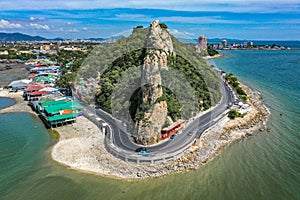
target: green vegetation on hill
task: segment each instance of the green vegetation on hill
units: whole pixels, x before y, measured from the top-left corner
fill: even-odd
[[[120,39],[116,43],[109,45],[98,45],[83,63],[79,72],[79,77],[96,77],[99,72],[101,75],[100,88],[95,95],[95,100],[96,104],[106,111],[111,113],[124,107],[130,108],[130,114],[134,120],[138,120],[134,117],[143,116],[136,113],[143,110],[137,110],[138,103],[141,99],[141,91],[143,88],[132,86],[135,82],[140,84],[141,72],[141,67],[144,58],[148,50],[145,46],[145,42],[150,28],[143,28],[139,26],[133,29],[133,33],[127,38]],[[182,76],[195,91],[195,99],[192,100],[196,102],[197,112],[202,109],[207,109],[218,102],[221,98],[221,94],[219,88],[219,80],[216,76],[211,67],[206,64],[205,60],[198,56],[192,47],[185,45],[171,35],[175,54],[168,57],[168,67]],[[168,114],[174,120],[182,117],[182,107],[174,92],[177,87],[184,94],[184,89],[178,85],[173,87],[172,92],[163,81],[167,78],[172,79],[169,71],[163,72],[162,77],[163,96],[156,101],[166,100],[168,109]],[[116,91],[116,88],[121,88],[125,90],[134,90],[133,94],[130,94],[130,105],[127,105],[124,92],[120,90]],[[113,103],[114,108],[111,107]],[[123,76],[128,76],[127,78]],[[192,114],[197,114],[192,112]]]
[[[164,23],[161,23],[159,24],[161,28],[166,29],[169,27]]]
[[[177,100],[176,95],[168,88],[164,86],[163,87],[163,96],[157,99],[157,102],[165,100],[167,103],[168,112],[168,116],[170,116],[174,122],[175,121],[178,119],[182,118],[182,115],[180,109],[181,108],[178,99]]]
[[[147,50],[145,49],[140,49],[129,53],[113,61],[112,65],[107,68],[101,75],[101,92],[96,95],[96,103],[103,109],[108,112],[112,112],[111,109],[111,100],[112,96],[115,86],[122,75],[122,74],[131,69],[141,66],[143,63],[143,59]],[[195,94],[197,99],[198,106],[198,111],[208,109],[213,104],[212,100],[212,96],[209,92],[208,87],[199,71],[194,67],[186,60],[179,55],[175,56],[168,56],[168,67],[175,69],[178,73],[182,74],[185,79],[191,86],[195,90]],[[171,90],[163,86],[163,96],[156,101],[166,100],[168,108],[168,115],[174,120],[181,118],[180,107],[179,103],[174,94]],[[141,102],[142,95],[141,88],[132,95],[131,102],[131,117],[135,120],[137,106],[139,105],[138,102]],[[148,108],[143,109],[147,110]]]
[[[101,108],[108,112],[111,112],[111,100],[115,85],[118,81],[122,74],[123,73],[132,68],[135,68],[141,65],[142,65],[146,49],[139,49],[126,54],[123,56],[118,58],[114,61],[112,63],[102,74],[101,77],[101,92],[96,94],[96,104],[100,105]]]
[[[229,73],[231,74],[226,75],[225,79],[233,86],[240,98],[244,100],[245,101],[246,101],[248,97],[247,98],[247,93],[241,88],[239,83],[237,77],[236,78],[233,74]]]
[[[106,69],[112,65],[112,62],[126,54],[136,50],[143,49],[145,46],[145,42],[149,28],[144,29],[139,26],[133,29],[133,33],[127,38],[123,38],[119,40],[113,44],[102,44],[97,46],[88,56],[82,64],[79,72],[79,76],[84,78],[95,77],[97,76],[98,72],[103,73]]]
[[[177,40],[174,36],[171,35],[175,52],[176,52],[177,57],[178,55],[181,57],[186,60],[189,64],[195,68],[194,70],[199,74],[200,74],[204,81],[207,86],[211,99],[211,105],[215,105],[221,99],[220,86],[219,80],[215,73],[214,72],[212,67],[208,66],[205,60],[200,55],[196,53],[194,46],[188,45],[186,45]]]
[[[213,103],[207,86],[199,70],[198,70],[185,59],[178,55],[176,56],[169,56],[168,59],[168,66],[173,68],[177,70],[178,72],[184,76],[184,77],[189,83],[195,91],[195,94],[198,100],[198,110],[202,110],[202,106],[204,110],[208,109]]]
[[[142,91],[148,86],[146,85],[137,89],[132,95],[130,99],[130,105],[129,112],[130,110],[130,115],[134,122],[141,121],[139,120],[144,120],[144,112],[148,110],[150,110],[149,109],[151,105],[146,103],[142,103]],[[172,119],[174,121],[181,118],[180,105],[174,93],[169,89],[164,86],[162,86],[163,90],[163,96],[158,98],[156,101],[157,103],[161,101],[165,101],[167,102],[168,114]],[[144,123],[145,125],[145,121],[143,121]]]

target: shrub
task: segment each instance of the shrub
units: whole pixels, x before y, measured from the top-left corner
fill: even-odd
[[[164,23],[160,23],[160,27],[164,29],[167,29],[168,28],[166,24]]]
[[[239,95],[239,96],[242,100],[247,101],[247,99],[248,99],[246,95]]]
[[[237,110],[233,109],[229,111],[228,116],[230,119],[234,119],[238,117],[240,117],[241,114],[237,111]]]

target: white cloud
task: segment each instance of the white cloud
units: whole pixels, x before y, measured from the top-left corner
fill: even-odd
[[[239,0],[192,0],[187,1],[185,0],[150,0],[130,0],[126,1],[114,0],[83,0],[61,1],[62,0],[41,1],[40,0],[38,4],[33,1],[15,0],[0,0],[0,10],[34,10],[41,9],[45,10],[54,9],[85,9],[108,8],[152,8],[174,10],[182,10],[205,11],[218,11],[241,12],[268,12],[291,11],[299,11],[300,0],[249,0],[245,1]]]
[[[50,29],[48,25],[43,25],[35,23],[30,23],[30,27],[37,29],[41,29],[48,30]]]
[[[122,14],[117,14],[113,16],[107,17],[106,16],[102,16],[97,19],[101,20],[105,20],[120,21],[125,21],[142,22],[149,22],[149,23],[155,19],[154,17],[146,16],[148,15],[138,14],[129,14],[126,13]]]
[[[56,28],[51,29],[52,32],[64,32],[64,28],[60,27],[59,29],[58,27]],[[56,35],[55,36],[56,38]]]
[[[87,27],[83,27],[83,30],[88,30],[88,28]]]
[[[32,16],[28,19],[31,21],[41,21],[45,20],[45,18],[41,17],[39,17],[37,18]]]
[[[176,29],[171,29],[169,30],[171,34],[179,38],[181,38],[190,39],[195,37],[195,34],[190,32],[184,31],[180,31]]]
[[[140,14],[130,14],[124,13],[126,14],[116,14],[114,19],[121,20],[130,21],[145,22],[145,21],[149,22],[154,20],[154,18],[152,18],[146,15]]]
[[[75,33],[80,32],[76,29],[70,29],[66,31],[71,32]]]
[[[21,28],[22,28],[22,25],[20,24],[11,23],[7,20],[1,19],[0,22],[0,28],[5,29]]]

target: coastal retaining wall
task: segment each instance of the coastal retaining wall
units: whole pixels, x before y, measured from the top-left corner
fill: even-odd
[[[124,151],[115,146],[109,138],[110,137],[106,137],[105,140],[105,146],[108,151],[109,152],[116,157],[123,160],[127,162],[134,162],[138,164],[153,164],[161,162],[165,162],[171,160],[175,160],[183,156],[184,152],[193,144],[195,140],[191,140],[185,147],[177,151],[173,152],[168,152],[157,155],[152,154],[146,155],[139,155],[138,153],[134,154],[131,152]],[[107,134],[111,134],[111,131],[110,133]]]
[[[174,152],[165,152],[158,155],[157,154],[141,155],[136,152],[133,152],[125,151],[117,147],[113,144],[113,138],[112,133],[113,135],[113,129],[106,123],[102,120],[97,119],[97,117],[93,113],[86,111],[82,113],[84,114],[83,115],[95,124],[101,131],[105,130],[105,139],[104,141],[106,150],[116,157],[127,162],[133,162],[139,164],[153,164],[161,162],[165,162],[171,160],[175,160],[183,156],[184,152],[189,148],[190,148],[195,141],[196,139],[191,140],[185,144],[184,148],[182,148]]]
[[[136,152],[123,150],[114,145],[113,140],[113,130],[110,125],[103,120],[97,117],[97,115],[88,110],[84,112],[83,111],[83,115],[95,124],[100,130],[105,132],[105,138],[104,142],[106,150],[114,156],[126,162],[131,162],[139,164],[152,164],[174,160],[178,159],[184,155],[185,151],[191,147],[194,143],[197,137],[198,139],[202,135],[197,133],[196,138],[190,140],[185,144],[183,148],[176,150],[178,151],[169,152],[165,152],[158,154],[156,154],[142,155]],[[229,110],[225,110],[220,116],[217,121],[215,120],[213,125],[217,123],[220,119],[222,119],[227,116],[227,114]],[[110,114],[106,113],[106,115],[112,117]],[[207,130],[205,130],[201,133],[203,133]]]

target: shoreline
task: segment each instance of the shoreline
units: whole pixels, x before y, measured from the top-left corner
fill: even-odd
[[[36,114],[31,108],[26,101],[24,101],[22,96],[23,92],[21,91],[8,93],[10,92],[7,90],[0,90],[0,97],[4,98],[8,98],[14,100],[14,104],[6,107],[0,110],[0,114],[4,113],[21,112],[28,112],[28,113],[36,115]]]
[[[205,60],[209,60],[213,59],[220,58],[224,57],[224,55],[219,53],[220,54],[217,54],[213,56],[206,56],[202,58]]]
[[[83,116],[79,117],[75,123],[52,129],[59,133],[60,137],[58,142],[51,148],[51,158],[55,161],[71,169],[86,173],[90,173],[102,176],[132,180],[160,177],[196,169],[214,158],[219,152],[232,143],[252,135],[262,127],[264,126],[270,113],[264,104],[261,95],[250,87],[243,84],[240,85],[248,93],[249,99],[248,103],[252,107],[244,118],[238,118],[231,120],[226,116],[220,119],[218,123],[204,131],[200,139],[197,139],[195,144],[188,149],[181,158],[163,163],[151,164],[142,164],[138,165],[134,163],[126,162],[115,157],[106,150],[104,143],[104,134],[99,130],[97,126]],[[13,93],[9,93],[5,91],[0,91],[0,97],[5,97],[14,99],[16,103],[13,105],[0,110],[0,113],[19,112],[27,112],[36,115],[22,98],[21,92]]]

